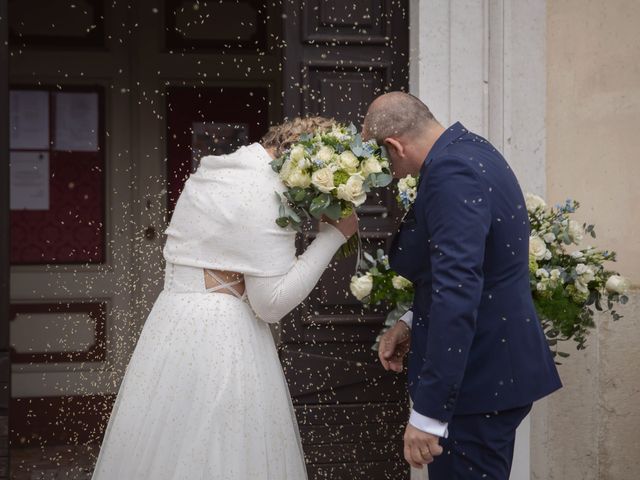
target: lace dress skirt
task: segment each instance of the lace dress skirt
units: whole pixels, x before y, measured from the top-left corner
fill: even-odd
[[[298,430],[288,390],[268,325],[256,318],[246,299],[223,293],[212,293],[205,291],[203,269],[167,264],[165,286],[148,317],[127,369],[114,405],[92,480],[127,480],[142,479],[167,480],[303,480],[307,478]]]

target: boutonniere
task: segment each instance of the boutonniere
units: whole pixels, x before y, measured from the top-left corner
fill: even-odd
[[[402,218],[403,223],[416,199],[417,194],[418,176],[407,175],[406,177],[400,179],[397,184],[397,188],[398,192],[396,196],[396,199],[400,207],[404,209],[405,212]]]

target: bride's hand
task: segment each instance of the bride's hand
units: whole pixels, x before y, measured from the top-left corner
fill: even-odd
[[[335,227],[348,239],[358,231],[358,218],[354,211],[350,216],[341,219],[336,221],[329,218],[324,215],[321,220],[332,225]]]

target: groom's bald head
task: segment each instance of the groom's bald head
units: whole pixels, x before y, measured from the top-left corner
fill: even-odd
[[[387,138],[407,137],[411,138],[422,134],[432,123],[437,122],[428,107],[416,97],[407,93],[396,91],[381,95],[374,100],[370,106],[364,119],[363,134],[367,139],[374,139],[381,144]]]
[[[435,119],[428,107],[415,96],[402,92],[390,92],[375,99],[370,106],[366,115],[363,128],[363,136],[364,140],[375,139],[379,145],[385,145],[390,160],[394,176],[401,178],[408,174],[414,175],[418,173],[429,151],[444,129]]]

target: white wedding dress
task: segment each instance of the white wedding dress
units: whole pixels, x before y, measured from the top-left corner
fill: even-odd
[[[93,480],[305,480],[307,476],[295,416],[268,322],[278,321],[309,294],[345,237],[331,225],[321,224],[320,233],[302,256],[295,258],[295,233],[275,226],[279,205],[274,192],[285,189],[269,165],[270,157],[258,143],[226,156],[204,158],[198,171],[188,179],[167,231],[165,286],[147,319],[121,385],[104,438],[94,474]],[[243,272],[247,294],[240,296],[205,289],[205,269]]]

